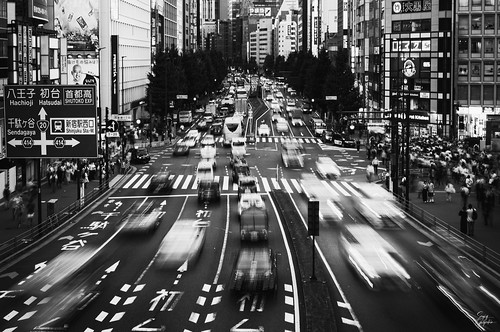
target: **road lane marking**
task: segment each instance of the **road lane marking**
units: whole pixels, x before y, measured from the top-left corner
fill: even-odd
[[[294,179],[290,179],[291,182],[295,188],[298,193],[301,193],[302,191],[302,189],[299,182],[297,181],[299,180]]]
[[[188,175],[187,174],[186,179],[183,184],[181,188],[182,189],[187,189],[191,180],[193,177],[193,175]]]
[[[341,187],[339,183],[335,181],[330,181],[331,184],[343,195],[347,197],[350,197],[351,195],[345,189]]]
[[[130,181],[126,183],[123,187],[125,189],[129,188],[140,176],[140,174],[135,174]]]
[[[273,185],[274,189],[281,189],[278,182],[276,178],[271,178],[271,181]]]
[[[177,189],[181,181],[182,181],[183,175],[179,175],[173,185],[173,189]]]
[[[228,190],[229,186],[229,176],[225,176],[224,175],[223,182],[222,190],[226,190],[224,191]]]
[[[144,181],[151,176],[146,174],[142,176],[132,187],[133,189],[137,189],[141,184]]]
[[[292,189],[285,178],[282,178],[281,181],[285,189],[288,193],[293,193],[293,190]]]
[[[220,277],[221,272],[224,258],[226,250],[228,238],[229,231],[230,211],[230,200],[228,196],[227,198],[226,211],[226,222],[224,236],[223,244],[222,248],[221,255],[218,265],[217,271],[213,281],[213,284],[217,284]]]

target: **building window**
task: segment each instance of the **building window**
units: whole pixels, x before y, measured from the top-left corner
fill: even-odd
[[[463,103],[467,103],[468,97],[469,96],[468,89],[468,85],[458,85],[457,88],[457,99],[458,99],[465,102]]]
[[[496,98],[498,104],[500,101],[500,85],[497,85]]]
[[[462,63],[458,65],[458,75],[461,76],[468,76],[468,64],[466,63]]]
[[[459,0],[459,10],[468,10],[469,8],[469,0]]]
[[[493,15],[485,15],[484,18],[484,25],[485,33],[492,33],[494,32],[494,28],[495,16]]]
[[[492,62],[485,62],[484,65],[484,76],[493,76],[494,74],[494,63]]]
[[[460,55],[461,54],[468,54],[469,48],[469,42],[468,38],[460,38],[459,40],[459,44],[458,46]],[[500,39],[499,41],[499,49],[500,47]]]
[[[490,38],[485,38],[484,41],[484,49],[485,57],[493,57],[494,53],[494,39]]]
[[[482,3],[481,4],[482,0],[472,0],[472,6],[475,7],[481,7]]]
[[[482,28],[482,16],[480,15],[472,15],[471,18],[472,16],[471,26],[472,30],[476,30],[480,31]]]
[[[481,77],[481,63],[471,63],[471,77],[473,77],[477,78]]]
[[[481,54],[482,45],[481,40],[480,38],[472,38],[471,41],[471,52],[473,55],[480,56]]]
[[[487,104],[493,104],[494,96],[494,86],[492,85],[484,85],[483,88],[483,102]]]
[[[484,7],[489,6],[493,7],[494,5],[494,0],[484,0],[485,5],[486,6]]]
[[[461,15],[463,16],[459,16],[459,32],[460,34],[464,33],[468,33],[469,29],[469,16],[465,16]]]
[[[480,104],[481,100],[481,86],[479,85],[471,85],[470,90],[470,94],[471,104]]]

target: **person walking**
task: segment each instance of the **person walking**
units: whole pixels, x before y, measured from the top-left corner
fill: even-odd
[[[427,180],[425,180],[423,185],[422,192],[422,199],[424,203],[427,203],[428,199],[428,185]]]
[[[9,209],[10,199],[11,193],[9,188],[8,185],[6,185],[3,191],[3,197],[5,201],[5,209],[7,210]]]
[[[372,182],[372,180],[374,172],[374,168],[372,164],[368,164],[366,168],[366,174],[368,182]]]
[[[461,189],[461,194],[463,206],[467,206],[468,200],[468,198],[470,191],[466,186],[462,186]]]
[[[357,139],[356,142],[356,147],[358,154],[360,150],[361,143],[359,139]]]
[[[447,202],[451,202],[452,200],[452,194],[456,193],[455,192],[455,189],[452,183],[450,182],[449,181],[445,187],[445,191],[447,196],[446,200]]]
[[[422,195],[422,191],[424,186],[424,182],[421,180],[420,179],[417,183],[417,191],[418,197],[416,198],[420,199]]]
[[[495,197],[491,187],[486,191],[484,201],[483,210],[484,224],[487,226],[489,222],[492,227],[493,225],[492,221],[490,222],[490,218],[491,212],[494,206]]]
[[[477,218],[477,210],[474,208],[473,208],[472,204],[469,204],[467,210],[466,209],[467,217],[467,234],[472,237],[473,235],[474,237],[474,225],[475,221]]]
[[[374,170],[374,174],[377,175],[378,175],[378,171],[379,161],[377,157],[378,156],[375,156],[372,161],[373,168]]]
[[[434,203],[434,184],[432,180],[428,182],[428,202],[433,203]]]
[[[460,210],[458,214],[460,217],[460,231],[465,234],[467,234],[467,210],[465,206],[463,206],[461,210]]]

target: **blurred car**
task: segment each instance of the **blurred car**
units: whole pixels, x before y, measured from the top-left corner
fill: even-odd
[[[275,112],[272,116],[272,122],[277,122],[281,119],[282,119],[284,118],[280,115],[282,114],[276,113]]]
[[[127,151],[130,155],[131,164],[132,163],[143,163],[145,164],[149,162],[151,158],[146,148],[142,147],[137,147],[139,148],[131,148]]]
[[[319,215],[320,221],[334,221],[338,222],[342,221],[343,215],[343,210],[339,203],[339,195],[335,192],[329,191],[328,184],[320,180],[313,174],[302,174],[300,181],[301,190],[308,200],[319,200]]]
[[[301,115],[293,114],[291,118],[291,122],[293,127],[298,126],[300,127],[304,125],[304,123]]]
[[[316,165],[318,173],[322,178],[335,180],[339,178],[341,176],[341,172],[339,167],[338,166],[330,157],[326,156],[320,156],[317,158]]]
[[[297,102],[293,99],[288,99],[287,102],[287,106],[291,107],[295,107],[296,103]]]
[[[268,232],[269,228],[268,219],[268,214],[266,209],[261,207],[255,206],[251,206],[247,208],[242,210],[239,216],[240,226],[240,235],[242,241],[250,241],[254,242],[259,241],[268,241]]]
[[[310,121],[311,125],[312,126],[314,135],[318,137],[322,137],[324,130],[326,130],[326,124],[321,119],[312,117]]]
[[[214,177],[214,167],[215,159],[211,160],[203,159],[198,163],[197,167],[196,172],[197,181],[202,181],[204,180],[213,181]]]
[[[222,117],[216,117],[213,122],[212,125],[212,127],[218,125],[223,126],[224,122],[224,118]]]
[[[210,133],[215,136],[222,135],[223,131],[223,124],[213,123],[210,129]]]
[[[158,209],[152,209],[152,201],[149,205],[143,208],[141,207],[134,208],[131,210],[135,212],[129,214],[124,217],[118,225],[123,233],[153,233],[159,226],[165,213],[165,212]]]
[[[214,119],[213,114],[209,112],[205,112],[203,116],[203,118],[209,126],[210,125],[213,123]]]
[[[215,139],[213,135],[209,134],[207,134],[201,139],[200,144],[201,147],[210,146],[215,148],[216,146]]]
[[[207,145],[200,147],[200,155],[202,159],[212,159],[215,161],[216,154],[216,150],[215,146]]]
[[[174,146],[173,154],[174,156],[185,155],[189,155],[190,148],[188,145],[184,140],[179,140]]]
[[[243,157],[245,156],[235,155],[230,157],[230,167],[234,167],[234,165],[247,165],[248,167],[248,163],[247,160]]]
[[[204,202],[219,201],[221,196],[220,189],[220,184],[219,182],[214,180],[214,181],[203,180],[198,183],[197,193],[198,191],[198,201],[200,202]]]
[[[268,137],[270,136],[270,128],[267,124],[263,123],[264,124],[259,125],[258,130],[258,136],[263,137],[263,136]]]
[[[288,123],[285,118],[279,118],[276,124],[276,128],[278,133],[287,133],[289,132],[289,128]]]
[[[159,248],[155,262],[159,268],[174,269],[176,270],[184,266],[187,269],[196,262],[201,253],[205,241],[206,229],[209,223],[206,221],[191,219],[180,219],[175,222],[162,241]]]
[[[271,106],[270,106],[273,111],[273,113],[277,113],[281,112],[281,107],[278,101],[276,100],[272,100],[271,102]]]
[[[246,192],[248,193],[242,193],[240,196],[238,203],[238,212],[240,216],[242,211],[249,208],[253,206],[264,209],[266,208],[265,204],[260,194],[256,193],[250,193]]]
[[[272,291],[276,290],[277,284],[277,267],[276,256],[271,249],[264,247],[259,247],[257,248],[241,248],[236,259],[229,283],[229,288],[233,291]]]
[[[238,183],[240,177],[246,176],[250,176],[251,174],[248,164],[244,164],[238,163],[239,164],[234,164],[232,168],[232,179],[233,183]]]
[[[271,101],[272,103],[273,99],[274,99],[272,94],[271,93],[266,96],[266,101]]]
[[[304,167],[304,161],[302,153],[297,149],[282,149],[281,158],[282,156],[283,166],[286,168],[290,167],[293,168],[300,168]]]
[[[185,136],[183,140],[187,146],[191,148],[196,146],[197,142],[198,142],[199,132],[196,130],[190,130]]]
[[[343,146],[343,138],[341,134],[337,132],[333,132],[335,133],[332,133],[332,140],[331,140],[333,144],[339,146]]]
[[[151,192],[171,192],[172,188],[173,182],[172,180],[173,176],[169,171],[165,170],[161,170],[161,171],[155,174],[151,179],[149,184],[148,189]]]
[[[246,143],[245,138],[241,137],[237,137],[239,138],[233,138],[231,142],[231,155],[234,156],[244,156],[246,153]]]
[[[435,301],[441,304],[443,300],[448,302],[470,321],[472,326],[465,326],[463,330],[500,331],[500,283],[498,278],[458,250],[450,246],[446,248],[440,247],[433,247],[434,250],[424,252],[417,264],[427,276],[427,282],[431,284],[426,289],[435,291],[429,295],[435,296]]]
[[[342,136],[343,142],[343,146],[346,147],[352,148],[356,147],[356,140],[354,138],[344,135]]]
[[[340,249],[346,260],[353,268],[359,276],[362,281],[372,290],[410,290],[411,286],[410,281],[410,276],[401,263],[403,259],[393,247],[372,228],[368,225],[358,224],[345,225],[341,233],[340,244]]]
[[[354,205],[356,209],[366,220],[369,223],[375,228],[395,228],[404,229],[403,223],[406,217],[404,213],[394,202],[381,199],[364,198],[360,197],[355,199],[354,200]]]
[[[305,150],[303,144],[298,140],[294,138],[290,138],[289,137],[282,139],[282,142],[281,146],[282,150],[297,150],[301,152],[302,153],[304,153]]]
[[[207,131],[209,127],[209,123],[203,118],[197,123],[196,128],[197,130],[202,131]]]
[[[239,175],[238,180],[238,199],[240,199],[242,194],[247,193],[257,193],[257,180],[254,176],[246,175]]]
[[[324,130],[322,135],[322,139],[324,143],[332,143],[333,141],[333,134],[334,134],[332,130]]]

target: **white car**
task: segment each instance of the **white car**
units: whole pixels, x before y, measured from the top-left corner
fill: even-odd
[[[275,122],[280,121],[278,120],[284,118],[280,115],[282,114],[276,113],[272,115],[272,121]]]
[[[287,133],[289,132],[289,128],[288,123],[285,118],[279,118],[276,124],[276,128],[278,133]]]
[[[246,153],[246,145],[245,138],[239,137],[237,138],[233,138],[231,142],[231,154],[233,157],[236,156],[244,156]]]
[[[339,178],[341,176],[341,172],[339,167],[330,157],[324,156],[319,156],[316,162],[316,165],[318,173],[322,178],[335,180]]]
[[[283,150],[282,153],[282,158],[283,164],[285,168],[291,167],[294,168],[300,168],[304,167],[304,161],[303,156],[298,149],[290,149],[288,150]]]
[[[271,101],[271,103],[274,99],[272,94],[268,94],[266,97],[266,101]]]
[[[292,115],[292,121],[291,119],[292,126],[303,126],[304,124],[304,123],[301,116],[299,115]]]
[[[213,166],[214,166],[215,159],[211,160],[202,159],[198,164],[196,174],[198,183],[200,181],[213,181],[214,179],[214,170]]]
[[[215,140],[214,136],[209,134],[210,135],[206,135],[201,139],[200,144],[202,147],[207,146],[211,146],[215,147]]]
[[[241,216],[241,212],[253,206],[258,208],[265,209],[266,207],[264,202],[260,194],[254,193],[242,193],[240,199],[238,203],[238,212]]]
[[[200,148],[200,155],[202,159],[215,159],[216,155],[216,148],[213,146],[209,145],[205,145]]]
[[[270,128],[267,124],[263,123],[265,124],[261,124],[258,128],[258,136],[266,136],[266,137],[270,136]]]
[[[343,218],[343,210],[339,204],[339,195],[335,192],[330,190],[328,184],[324,181],[318,179],[316,175],[309,173],[305,173],[301,175],[300,184],[302,189],[302,193],[310,200],[313,199],[319,201],[319,217],[321,221],[330,221],[341,222]]]
[[[199,138],[199,134],[198,130],[191,130],[185,135],[184,140],[185,144],[189,147],[195,147],[197,143]]]

